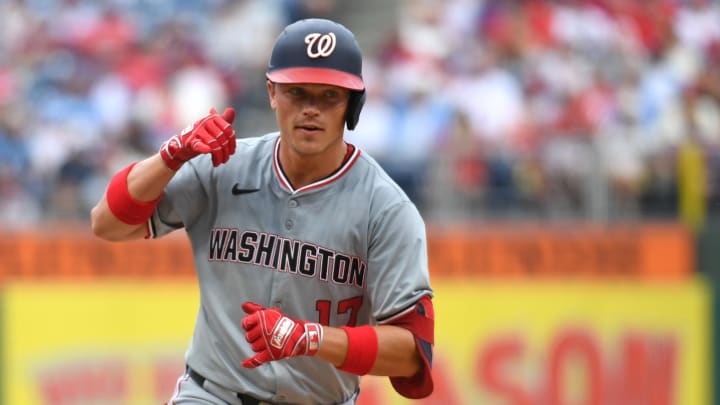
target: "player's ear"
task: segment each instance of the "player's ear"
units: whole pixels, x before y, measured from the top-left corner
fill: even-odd
[[[274,83],[269,80],[266,81],[266,82],[270,104],[270,107],[274,110],[275,110],[277,105],[276,96],[276,88],[275,83]]]

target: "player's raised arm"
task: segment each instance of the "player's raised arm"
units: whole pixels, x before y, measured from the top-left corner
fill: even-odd
[[[91,222],[93,234],[109,241],[117,241],[144,238],[148,235],[148,220],[162,197],[165,187],[182,164],[200,154],[211,154],[213,165],[217,166],[226,162],[235,151],[235,133],[232,127],[235,115],[233,108],[228,108],[220,115],[213,109],[208,114],[162,144],[158,153],[140,162],[134,163],[121,170],[113,176],[104,195],[91,211]]]

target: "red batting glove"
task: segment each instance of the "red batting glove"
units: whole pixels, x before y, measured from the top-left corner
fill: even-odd
[[[219,116],[213,107],[209,114],[185,129],[179,134],[174,136],[162,144],[159,152],[166,165],[171,169],[176,171],[187,161],[200,154],[211,153],[214,167],[226,162],[235,151],[236,145],[235,133],[231,125],[235,117],[235,110],[229,107]]]
[[[290,318],[286,316],[276,308],[268,309],[252,302],[246,302],[241,306],[248,315],[242,321],[242,326],[246,331],[246,339],[257,354],[253,357],[247,359],[242,362],[242,366],[248,368],[254,368],[267,362],[295,356],[312,356],[316,354],[322,342],[323,334],[322,324],[304,321]]]

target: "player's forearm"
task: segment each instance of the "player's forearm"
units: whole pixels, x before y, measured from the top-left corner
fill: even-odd
[[[403,328],[392,326],[377,326],[375,329],[378,341],[378,351],[377,358],[369,374],[385,376],[403,376],[408,377],[416,374],[421,364],[415,345],[415,341],[411,332]],[[345,362],[348,349],[348,341],[347,334],[342,329],[330,327],[324,327],[323,342],[316,356],[337,366],[341,366]]]
[[[128,194],[135,200],[143,202],[151,201],[159,197],[175,172],[167,167],[157,153],[151,157],[136,164],[128,173],[126,182]],[[146,224],[128,224],[120,220],[109,207],[106,194],[91,211],[91,221],[93,233],[103,239],[116,241],[143,238],[146,234]]]
[[[406,329],[395,326],[379,326],[375,328],[378,336],[379,346],[379,351],[377,360],[370,373],[374,375],[391,376],[402,376],[409,377],[415,375],[421,366],[420,358],[416,348],[415,340],[413,334]]]
[[[128,175],[128,189],[133,198],[142,201],[152,201],[161,195],[165,188],[176,172],[168,168],[163,161],[158,153],[136,164]]]

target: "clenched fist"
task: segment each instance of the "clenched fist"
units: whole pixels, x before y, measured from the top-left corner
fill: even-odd
[[[306,355],[311,356],[316,354],[322,342],[323,332],[322,325],[305,321],[289,318],[275,308],[269,309],[251,302],[246,302],[241,306],[248,315],[242,320],[242,326],[246,332],[246,339],[257,354],[243,361],[242,366],[249,368],[254,368],[269,361],[290,357]]]
[[[198,155],[208,153],[212,154],[213,165],[217,166],[226,162],[235,151],[236,144],[235,133],[232,127],[235,116],[235,109],[227,108],[220,116],[213,107],[208,115],[199,120],[162,144],[159,152],[166,165],[173,170],[178,170],[182,164]]]

